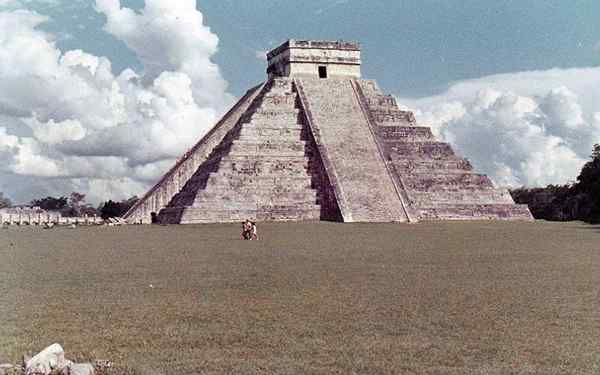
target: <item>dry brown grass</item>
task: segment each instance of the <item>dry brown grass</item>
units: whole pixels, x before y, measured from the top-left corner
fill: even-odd
[[[117,366],[113,373],[126,369],[133,373],[202,374],[291,374],[600,374],[600,228],[578,223],[537,223],[468,222],[460,223],[422,223],[417,225],[306,223],[296,224],[274,223],[260,225],[261,241],[239,241],[239,225],[94,227],[90,228],[44,230],[33,228],[14,228],[0,231],[0,355],[15,361],[25,352],[39,350],[55,341],[64,345],[70,360],[111,359]]]

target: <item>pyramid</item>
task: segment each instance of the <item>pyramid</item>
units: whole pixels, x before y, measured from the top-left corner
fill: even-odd
[[[457,220],[480,219],[533,220],[527,206],[515,204],[507,190],[496,188],[487,176],[475,173],[467,160],[456,155],[449,144],[437,141],[428,127],[418,126],[411,112],[399,110],[394,97],[383,93],[374,81],[362,79],[360,45],[355,42],[290,40],[268,53],[268,80],[249,90],[214,127],[173,166],[124,216],[129,222],[192,223],[237,222],[249,218],[260,221],[311,220],[327,220],[349,222],[415,222],[421,220]]]

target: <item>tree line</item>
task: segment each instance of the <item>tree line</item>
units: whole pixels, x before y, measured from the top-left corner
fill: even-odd
[[[110,200],[103,202],[97,207],[93,207],[92,205],[85,202],[85,194],[76,192],[72,192],[68,198],[64,196],[58,197],[47,196],[46,198],[35,199],[30,202],[28,206],[34,207],[38,207],[44,210],[49,211],[60,212],[63,217],[101,216],[104,220],[111,217],[121,217],[138,201],[138,197],[134,196],[128,199],[117,201]],[[11,200],[6,197],[0,191],[0,208],[9,208],[13,206]]]
[[[593,149],[591,159],[583,167],[575,183],[562,185],[551,185],[541,188],[520,188],[512,190],[511,194],[516,203],[527,204],[535,218],[556,221],[580,220],[592,223],[600,223],[600,144],[596,144]]]

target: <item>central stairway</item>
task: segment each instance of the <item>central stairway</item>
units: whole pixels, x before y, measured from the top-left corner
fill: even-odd
[[[322,217],[319,201],[318,181],[322,180],[318,175],[318,162],[310,161],[314,156],[296,104],[297,95],[292,88],[292,80],[283,78],[271,79],[240,120],[181,190],[157,216],[160,223],[190,223],[235,222],[250,219],[262,221],[269,220],[318,220]]]
[[[318,147],[322,150],[321,155],[323,164],[327,166],[329,176],[333,178],[332,183],[336,190],[336,195],[343,222],[408,222],[409,218],[403,203],[400,190],[395,187],[394,180],[378,147],[375,136],[366,119],[354,90],[352,80],[347,78],[332,78],[324,79],[304,77],[294,79],[300,95],[302,104]]]

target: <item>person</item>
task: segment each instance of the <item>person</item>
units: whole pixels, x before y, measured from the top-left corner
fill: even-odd
[[[252,222],[251,225],[252,233],[251,240],[258,240],[257,229],[256,223],[254,222]]]
[[[252,225],[250,221],[248,220],[246,220],[246,221],[242,223],[242,229],[241,238],[245,240],[250,240],[252,235]]]

